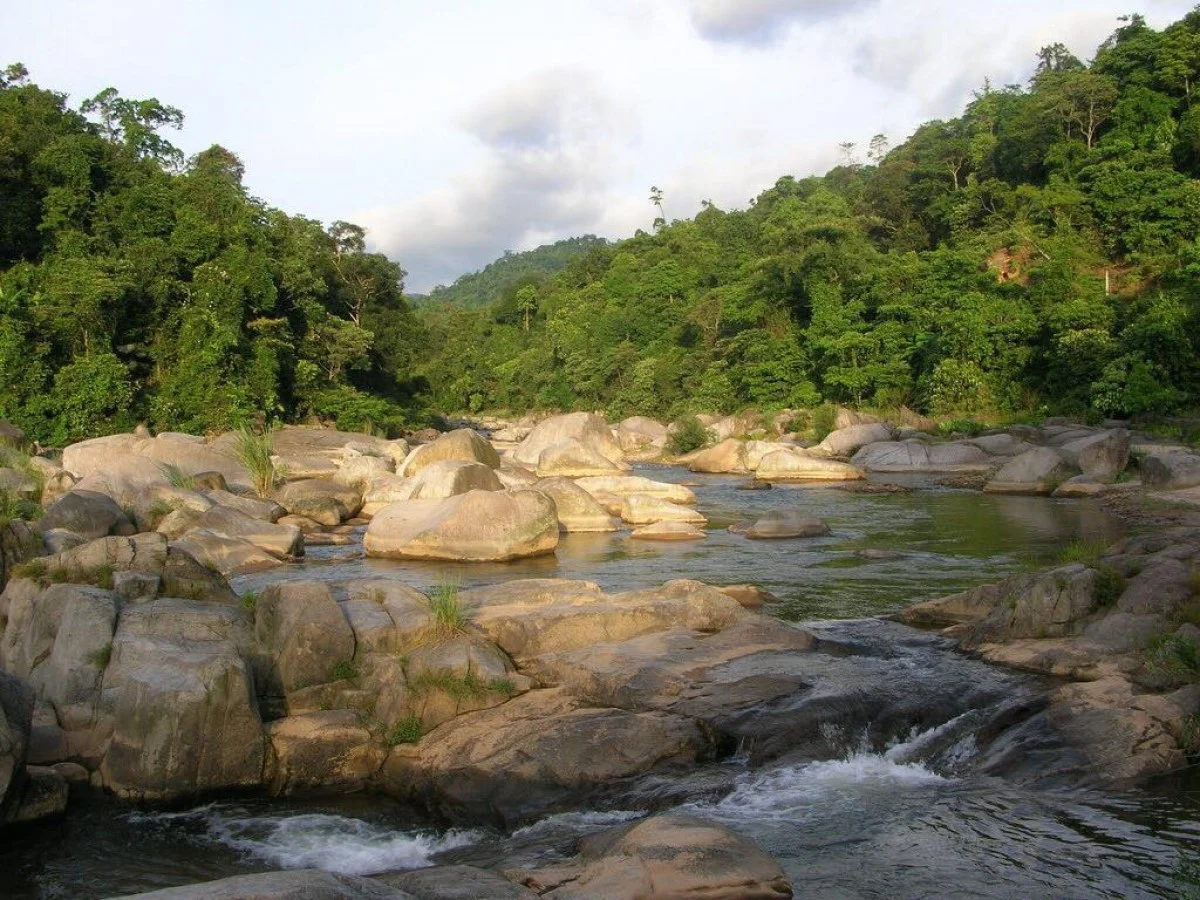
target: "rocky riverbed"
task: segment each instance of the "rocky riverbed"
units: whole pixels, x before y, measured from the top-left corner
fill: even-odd
[[[1034,842],[1033,876],[1008,837],[965,841],[971,891],[988,897],[987,853],[1007,861],[999,884],[1013,890],[1068,876],[1074,895],[1166,891],[1175,870],[1143,858],[1142,812],[1174,834],[1195,834],[1195,815],[1172,800],[1137,799],[1132,817],[1068,791],[1141,789],[1190,772],[1200,733],[1196,664],[1200,530],[1125,529],[1094,497],[1144,494],[1137,475],[1187,504],[1194,463],[1183,449],[1148,454],[1127,431],[1060,425],[944,442],[882,422],[848,422],[812,448],[791,435],[726,437],[668,470],[641,462],[661,455],[667,429],[643,419],[612,429],[597,417],[578,413],[484,437],[466,428],[420,445],[312,429],[285,429],[274,438],[280,479],[258,497],[226,440],[125,434],[66,448],[58,465],[38,456],[19,472],[44,515],[5,526],[0,751],[0,810],[17,840],[12,892],[100,896],[264,868],[316,868],[172,891],[162,896],[289,896],[447,896],[478,880],[475,896],[845,896],[877,889],[917,897],[935,882],[838,871],[807,877],[816,861],[793,826],[823,802],[865,809],[868,846],[910,833],[934,870],[930,817],[888,813],[895,792],[949,804],[953,828],[980,817],[1003,835],[1015,820],[1003,805],[1041,804],[1044,818],[1100,816],[1132,853],[1089,877],[1056,861],[1055,839]],[[187,866],[95,879],[35,875],[39,828],[76,846],[71,830],[109,804],[210,805],[189,813],[115,813],[114,835],[175,828],[232,853],[229,863]],[[275,840],[237,822],[275,820],[303,846],[313,836],[294,804],[332,795],[369,796],[393,808],[356,847],[371,860],[353,864],[358,817],[343,817],[328,854],[263,850]],[[898,622],[812,620],[895,612],[920,599]],[[977,477],[987,494],[937,487],[937,479]],[[1154,836],[1155,852],[1177,858],[1171,839]],[[987,786],[1004,801],[989,814],[981,800]],[[227,805],[237,796],[258,797],[240,814]],[[457,860],[458,870],[419,868]]]

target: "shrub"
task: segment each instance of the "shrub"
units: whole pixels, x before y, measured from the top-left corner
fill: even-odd
[[[422,736],[422,726],[420,718],[411,713],[399,720],[390,728],[385,736],[385,741],[388,746],[418,742]]]
[[[279,477],[272,458],[273,442],[270,431],[258,434],[243,426],[235,433],[233,451],[235,458],[246,468],[256,493],[261,497],[268,497],[272,492]]]
[[[438,582],[429,594],[428,601],[433,620],[433,627],[439,640],[447,640],[465,631],[468,621],[468,616],[460,601],[459,584],[456,580],[444,579]]]
[[[835,428],[838,410],[835,404],[826,403],[814,408],[811,417],[811,437],[813,441],[818,443],[824,440]]]
[[[17,494],[4,488],[0,488],[0,525],[16,520],[22,520],[31,521],[41,517],[42,510],[40,505],[33,501],[24,499]]]
[[[258,597],[258,593],[252,590],[247,590],[241,597],[241,602],[242,608],[252,615],[256,612]]]
[[[670,454],[678,456],[686,454],[705,446],[709,439],[708,431],[695,415],[681,417],[675,421],[672,431],[667,440],[665,447]]]
[[[1149,670],[1164,676],[1176,683],[1193,683],[1200,682],[1200,645],[1193,639],[1175,635],[1165,635],[1151,642],[1147,652],[1146,665]]]
[[[47,575],[47,565],[44,559],[40,558],[35,558],[24,563],[15,568],[13,574],[17,577],[21,577],[40,582],[45,582]]]

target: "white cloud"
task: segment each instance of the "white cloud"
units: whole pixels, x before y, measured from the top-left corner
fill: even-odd
[[[759,44],[768,43],[779,38],[784,31],[797,23],[810,23],[853,15],[874,4],[878,0],[689,0],[693,22],[700,34],[711,40]]]
[[[540,242],[595,229],[603,217],[616,168],[618,151],[612,139],[619,129],[624,135],[636,130],[636,123],[609,101],[593,77],[580,70],[560,68],[541,72],[487,95],[461,119],[463,126],[484,144],[484,154],[477,164],[445,185],[400,208],[372,208],[358,217],[370,230],[372,244],[401,259],[413,275],[411,289],[424,290],[437,283],[446,283],[508,249],[525,249]]]

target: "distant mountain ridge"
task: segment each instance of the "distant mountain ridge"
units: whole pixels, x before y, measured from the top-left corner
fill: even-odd
[[[508,251],[481,270],[461,276],[451,286],[437,286],[427,295],[408,295],[414,303],[422,307],[445,306],[473,309],[485,307],[497,300],[506,289],[523,280],[548,278],[564,269],[571,261],[596,247],[609,245],[607,240],[590,234],[561,240],[526,251],[518,252]]]

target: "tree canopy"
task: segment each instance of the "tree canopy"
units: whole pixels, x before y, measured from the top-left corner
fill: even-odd
[[[602,408],[615,416],[809,405],[821,401],[913,406],[934,412],[1033,411],[1100,415],[1166,413],[1200,403],[1200,20],[1199,8],[1161,32],[1130,16],[1085,65],[1060,43],[1041,49],[1028,86],[981,87],[958,119],[925,123],[906,141],[890,149],[885,135],[873,138],[867,166],[854,161],[854,144],[844,144],[846,162],[821,177],[783,177],[743,211],[723,211],[707,203],[692,220],[664,222],[659,189],[649,195],[660,216],[653,233],[590,249],[557,274],[496,292],[486,309],[426,312],[434,352],[420,364],[437,404],[446,409]]]
[[[147,422],[159,428],[206,432],[259,421],[315,417],[347,427],[394,430],[419,413],[411,367],[425,344],[424,331],[402,294],[403,270],[384,256],[366,252],[363,229],[341,221],[329,226],[270,208],[245,191],[242,163],[233,152],[216,145],[187,161],[162,133],[182,126],[182,113],[153,99],[131,101],[109,87],[72,110],[65,95],[37,87],[18,63],[0,74],[0,378],[0,418],[9,418],[44,443],[58,444]]]

